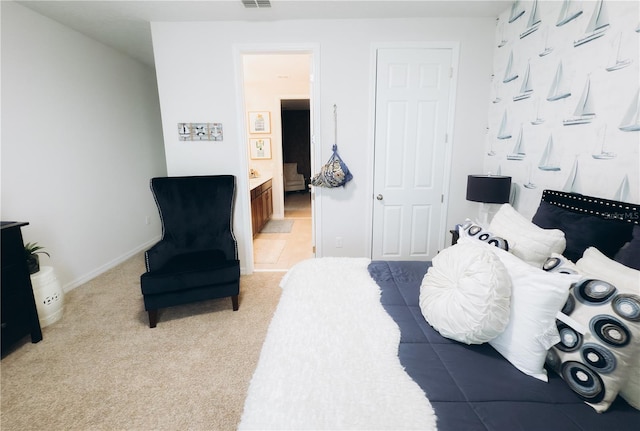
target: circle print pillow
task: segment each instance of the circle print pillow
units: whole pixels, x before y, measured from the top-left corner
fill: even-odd
[[[582,279],[572,287],[566,305],[558,315],[556,325],[560,334],[560,341],[547,354],[547,362],[565,381],[573,391],[598,412],[605,412],[621,390],[637,371],[632,366],[634,357],[640,354],[640,296],[621,292],[617,287],[610,283],[596,279]]]

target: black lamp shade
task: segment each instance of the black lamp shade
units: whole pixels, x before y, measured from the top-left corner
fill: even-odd
[[[507,176],[489,175],[468,175],[466,199],[470,201],[486,203],[491,203],[500,204],[509,202],[511,183],[511,177]]]

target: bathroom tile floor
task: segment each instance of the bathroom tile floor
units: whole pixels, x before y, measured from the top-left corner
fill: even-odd
[[[313,257],[312,244],[312,225],[310,193],[296,193],[288,193],[285,197],[285,219],[294,221],[291,232],[287,233],[258,233],[254,239],[254,271],[286,271],[300,261]]]

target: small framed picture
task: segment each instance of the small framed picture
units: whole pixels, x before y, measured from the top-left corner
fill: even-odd
[[[223,141],[223,132],[222,123],[178,123],[178,135],[180,141]]]
[[[214,141],[222,141],[223,139],[223,132],[222,123],[209,123],[209,140]]]
[[[250,153],[251,159],[271,159],[271,138],[250,138]]]
[[[249,129],[250,133],[271,133],[270,112],[266,111],[260,111],[258,112],[249,112]]]

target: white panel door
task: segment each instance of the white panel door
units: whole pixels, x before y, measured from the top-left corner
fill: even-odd
[[[372,251],[372,259],[399,260],[429,260],[437,253],[442,230],[445,229],[443,217],[444,175],[449,171],[445,167],[452,69],[452,49],[408,48],[404,49],[377,49],[377,58],[375,144]]]

